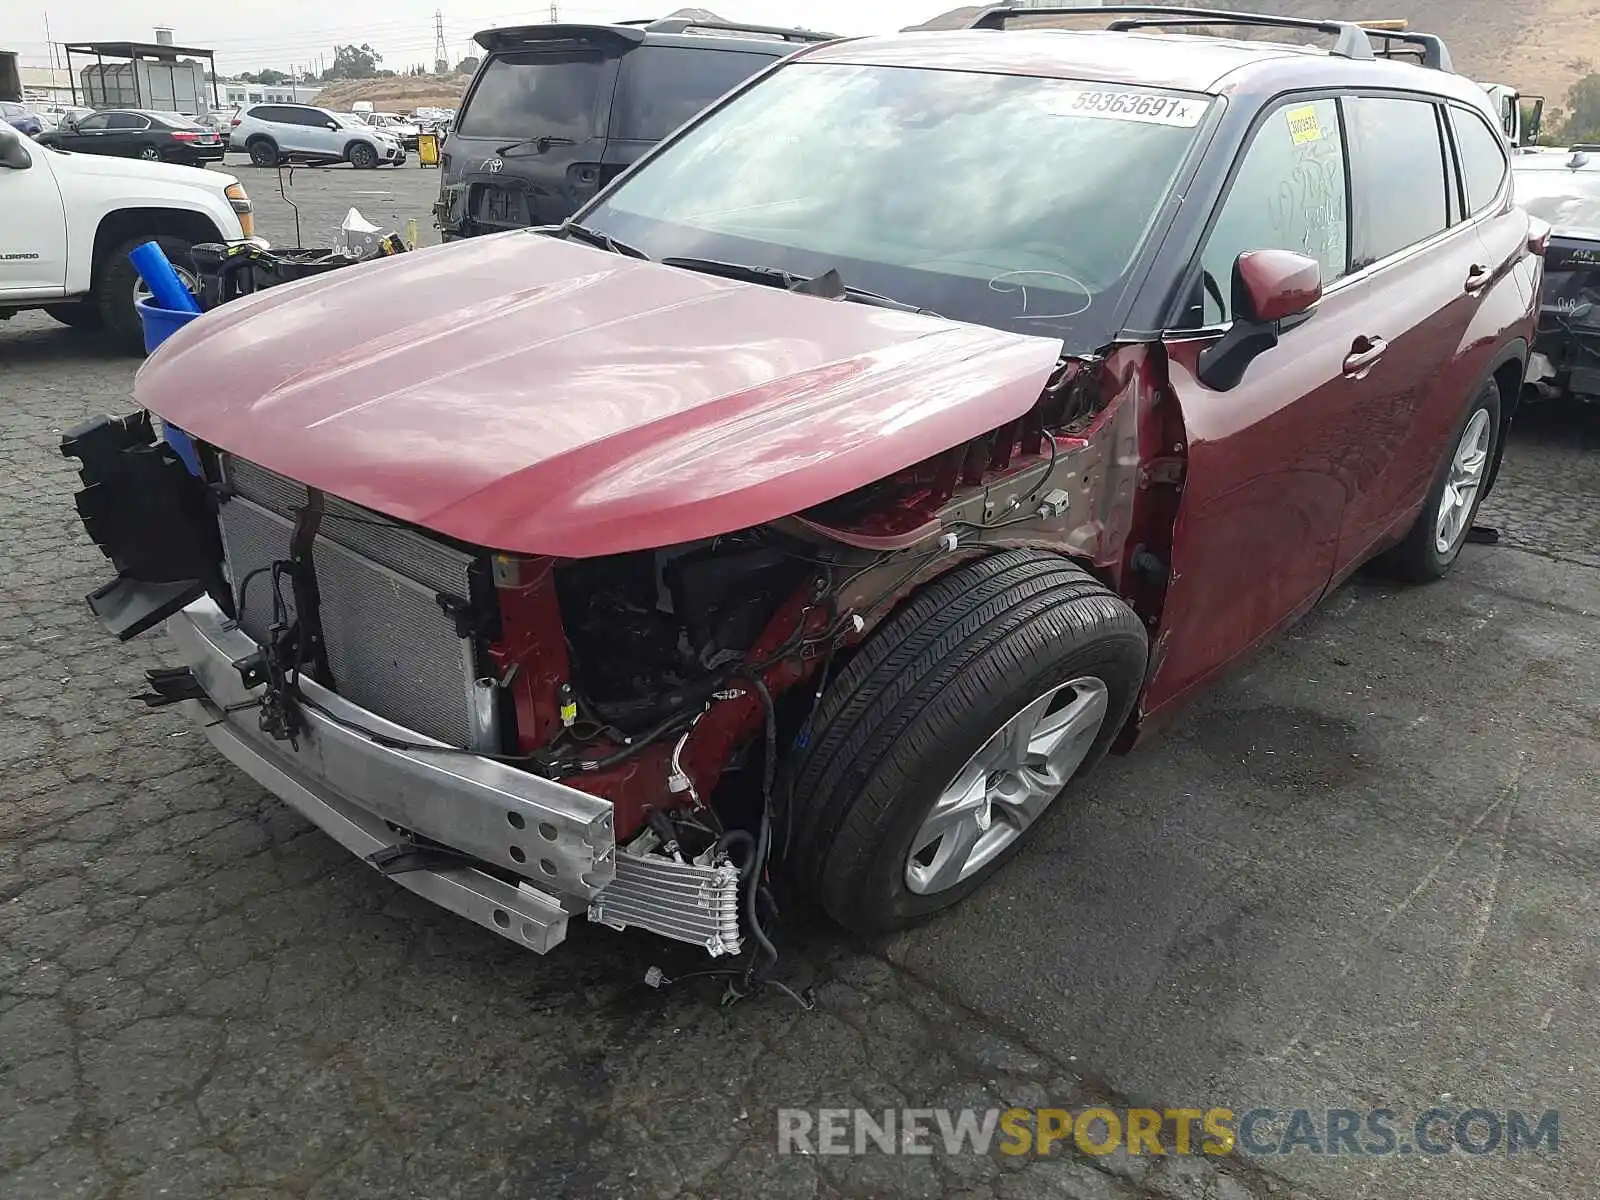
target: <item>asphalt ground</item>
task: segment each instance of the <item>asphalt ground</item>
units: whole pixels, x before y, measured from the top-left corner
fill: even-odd
[[[649,990],[644,970],[691,971],[704,961],[653,939],[575,923],[567,944],[543,959],[435,909],[376,875],[225,764],[179,716],[135,704],[145,668],[167,662],[160,637],[116,645],[90,621],[81,600],[108,572],[71,509],[75,474],[56,449],[61,431],[94,413],[125,408],[136,363],[35,313],[0,324],[0,1191],[0,1197],[732,1197],[1385,1198],[1600,1196],[1600,853],[1600,441],[1567,412],[1535,413],[1519,427],[1485,520],[1504,531],[1500,546],[1470,546],[1448,581],[1416,590],[1358,577],[1128,759],[1111,761],[990,888],[917,933],[869,946],[821,925],[788,931],[782,978],[816,989],[812,1013],[773,993],[724,1008],[714,979]],[[1279,1157],[1091,1156],[1067,1144],[1052,1155],[779,1155],[778,1108],[1084,1106],[1098,1102],[1168,1108],[1396,1110],[1398,1128],[1426,1108],[1561,1111],[1558,1154],[1296,1153]],[[351,204],[380,224],[428,223],[437,173],[411,166],[397,170],[297,169],[287,191],[300,207],[303,244],[324,245]],[[272,172],[230,165],[257,201],[263,235],[293,244],[294,219]]]

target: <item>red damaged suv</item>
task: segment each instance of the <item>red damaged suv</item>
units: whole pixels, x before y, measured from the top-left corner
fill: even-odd
[[[799,50],[685,125],[564,225],[485,237],[366,264],[229,303],[178,332],[138,374],[138,414],[73,430],[63,449],[84,461],[79,510],[120,573],[90,605],[123,638],[163,621],[180,665],[151,673],[150,703],[187,702],[221,753],[355,853],[419,894],[539,952],[561,941],[572,915],[767,960],[774,890],[808,898],[852,930],[889,931],[958,901],[1001,866],[1074,779],[1376,556],[1418,582],[1448,571],[1495,476],[1534,330],[1543,230],[1512,203],[1507,150],[1483,91],[1454,72],[1438,39],[1320,22],[1157,8],[1099,8],[1095,31],[1006,28],[1037,9],[985,11],[971,30],[853,39]],[[1165,32],[1177,25],[1324,33],[1332,49]],[[198,475],[160,439],[167,421],[195,439]]]

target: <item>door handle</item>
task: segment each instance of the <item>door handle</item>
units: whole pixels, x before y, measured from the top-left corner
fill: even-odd
[[[1387,343],[1384,338],[1373,336],[1357,337],[1350,352],[1343,361],[1343,373],[1348,376],[1359,376],[1380,360],[1387,350]]]
[[[1491,272],[1489,268],[1480,264],[1473,264],[1469,269],[1463,289],[1468,293],[1475,293],[1487,285],[1491,277]]]

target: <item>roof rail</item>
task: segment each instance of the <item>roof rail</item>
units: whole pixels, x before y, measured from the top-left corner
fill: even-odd
[[[778,40],[811,43],[816,43],[837,40],[840,35],[817,31],[771,26],[747,24],[718,20],[701,20],[678,17],[671,17],[641,23],[648,32],[655,33],[677,34],[695,30],[705,30],[754,34]]]
[[[1383,39],[1386,51],[1390,44],[1397,42],[1414,49],[1420,54],[1422,65],[1427,68],[1454,73],[1453,62],[1446,46],[1442,39],[1436,35],[1408,32],[1400,30],[1366,25],[1367,36]],[[1393,56],[1385,52],[1385,57]]]
[[[1008,21],[1033,16],[1117,17],[1107,27],[1112,30],[1205,25],[1228,25],[1312,30],[1336,36],[1333,55],[1358,60],[1374,60],[1375,56],[1367,31],[1350,21],[1308,19],[1206,9],[1193,9],[1172,5],[1036,6],[1021,7],[998,5],[975,14],[967,28],[1003,30]]]

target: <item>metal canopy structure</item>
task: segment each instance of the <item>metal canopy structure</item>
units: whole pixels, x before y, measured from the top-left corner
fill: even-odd
[[[181,58],[203,59],[208,63],[214,108],[221,108],[213,50],[208,48],[186,47],[162,43],[120,41],[114,42],[65,43],[64,47],[74,106],[78,104],[78,77],[72,63],[72,55],[92,57],[103,67],[106,59],[123,60],[135,63],[146,60],[175,63]],[[149,107],[140,89],[138,68],[132,72],[138,102],[133,107],[142,108]]]

